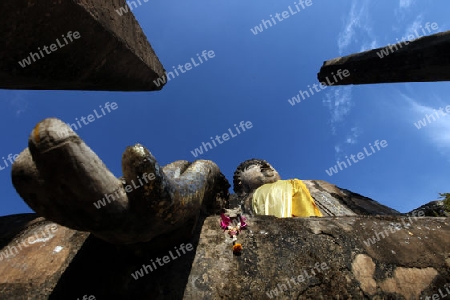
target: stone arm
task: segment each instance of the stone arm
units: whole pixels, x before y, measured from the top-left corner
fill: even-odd
[[[192,164],[186,161],[177,161],[161,168],[155,158],[144,146],[137,144],[126,149],[122,158],[123,177],[118,179],[111,173],[100,159],[81,139],[71,128],[58,119],[50,118],[38,123],[29,137],[28,147],[19,155],[12,168],[12,182],[17,192],[32,209],[42,216],[61,225],[77,230],[88,231],[100,238],[114,244],[129,244],[149,241],[158,236],[178,229],[185,225],[186,221],[198,217],[202,207],[216,213],[223,207],[227,207],[229,183],[214,162],[200,159]]]

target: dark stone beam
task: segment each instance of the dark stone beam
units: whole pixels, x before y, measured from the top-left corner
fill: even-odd
[[[164,75],[164,69],[133,14],[129,12],[120,16],[115,10],[126,5],[125,0],[76,0],[54,1],[4,0],[0,3],[0,10],[4,12],[0,20],[0,89],[53,90],[91,90],[114,91],[146,91],[161,90],[163,83],[158,87],[153,81]],[[28,57],[30,64],[22,67],[19,63]],[[30,52],[35,54],[30,59]],[[70,38],[68,32],[72,32]]]
[[[406,41],[393,45],[347,56],[325,61],[318,74],[318,80],[326,85],[338,85],[361,84],[405,82],[417,82],[450,81],[450,31],[444,32],[420,38],[409,43]],[[346,69],[351,73],[347,78],[343,75],[337,77],[337,72],[341,68],[341,74]],[[389,55],[380,58],[379,54],[381,50],[389,51]]]

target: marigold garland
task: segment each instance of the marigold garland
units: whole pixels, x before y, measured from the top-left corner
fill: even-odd
[[[239,214],[238,217],[237,215],[238,221],[237,223],[234,227],[234,224],[230,217],[225,215],[224,213],[221,213],[221,218],[220,225],[222,229],[227,230],[231,238],[232,236],[233,244],[233,254],[237,255],[240,254],[243,248],[241,244],[237,243],[236,244],[237,238],[237,237],[242,229],[246,228],[248,226],[245,222],[246,219]]]
[[[233,246],[233,253],[235,254],[239,254],[242,250],[243,248],[241,244],[237,243],[234,245]]]

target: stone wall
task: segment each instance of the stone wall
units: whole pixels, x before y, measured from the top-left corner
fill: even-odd
[[[238,239],[244,247],[240,256],[232,255],[231,240],[220,228],[218,215],[200,219],[193,236],[186,235],[184,240],[170,241],[170,246],[158,250],[161,239],[166,241],[171,237],[166,237],[143,244],[124,247],[111,245],[86,233],[74,231],[58,225],[53,237],[29,244],[15,255],[0,261],[0,294],[7,299],[67,299],[93,295],[98,299],[269,299],[269,295],[277,299],[418,299],[427,295],[431,296],[450,287],[450,223],[448,218],[388,216],[359,216],[279,219],[269,216],[259,216],[248,219],[248,229],[242,232]],[[0,218],[0,251],[45,231],[53,224],[33,214],[25,214]],[[165,256],[169,255],[172,250],[172,258],[166,263],[135,280],[131,274]],[[193,245],[193,251],[181,252],[181,243]]]

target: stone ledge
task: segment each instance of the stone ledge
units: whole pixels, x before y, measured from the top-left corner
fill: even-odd
[[[106,243],[86,233],[74,231],[61,226],[51,240],[35,244],[24,249],[12,259],[0,261],[0,292],[12,299],[64,299],[86,295],[93,295],[98,299],[245,299],[270,299],[267,294],[286,285],[286,289],[274,299],[417,299],[421,296],[437,294],[440,288],[443,292],[450,282],[450,219],[442,217],[411,218],[398,216],[360,216],[280,219],[268,216],[259,216],[248,219],[248,229],[242,232],[238,239],[244,247],[241,256],[233,256],[231,248],[231,240],[219,225],[219,216],[210,216],[199,222],[194,237],[183,241],[174,241],[166,249],[155,251],[156,241],[130,247],[117,246]],[[1,251],[27,236],[45,229],[49,222],[30,214],[9,216],[0,218]],[[194,250],[165,265],[137,280],[132,279],[131,274],[157,257],[161,257],[182,242],[194,244]],[[388,230],[389,235],[370,245],[363,242],[384,230]],[[61,251],[54,253],[56,245],[62,247]]]
[[[231,240],[218,229],[218,217],[208,217],[203,227],[196,255],[185,292],[184,299],[270,299],[267,293],[285,284],[288,290],[279,293],[278,299],[339,299],[363,299],[367,297],[379,299],[419,299],[419,295],[432,295],[450,281],[450,218],[411,218],[395,216],[364,216],[278,219],[270,216],[260,216],[248,220],[249,228],[238,237],[244,248],[241,256],[233,256],[231,249]],[[309,275],[316,264],[326,263],[329,269],[319,273],[311,278],[304,276],[305,282],[291,281],[306,271]],[[372,245],[368,246],[364,242],[370,237],[387,229],[389,234]],[[401,229],[389,230],[400,223]]]

